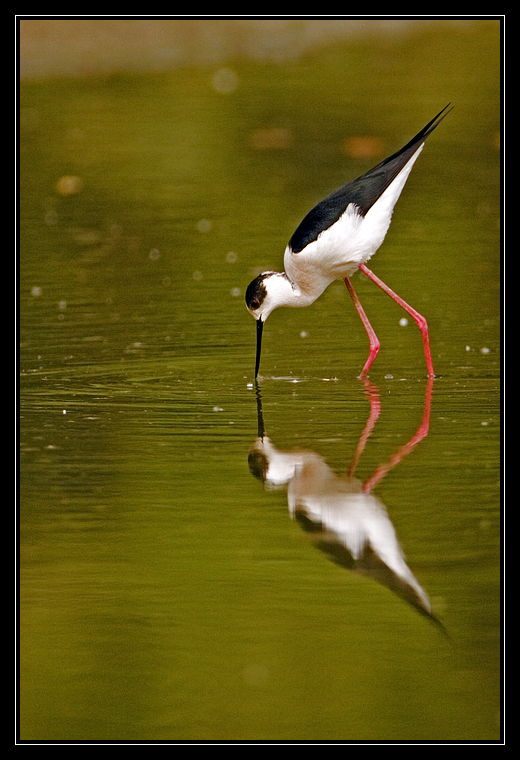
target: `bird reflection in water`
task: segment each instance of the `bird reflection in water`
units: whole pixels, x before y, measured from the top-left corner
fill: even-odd
[[[310,450],[281,451],[272,442],[265,431],[260,391],[257,384],[258,437],[250,449],[248,458],[250,470],[269,489],[287,485],[289,512],[312,537],[315,545],[341,566],[376,580],[402,597],[412,606],[443,629],[442,625],[433,614],[428,596],[408,567],[394,528],[384,504],[373,494],[373,490],[393,467],[399,464],[428,433],[432,391],[432,378],[427,381],[423,416],[417,431],[396,453],[388,462],[378,467],[370,478],[364,483],[354,476],[356,467],[381,411],[379,390],[367,380],[363,382],[370,402],[370,414],[346,474],[339,476],[333,472],[321,456]]]

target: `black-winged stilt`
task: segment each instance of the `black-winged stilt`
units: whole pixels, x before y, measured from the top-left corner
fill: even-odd
[[[369,356],[359,377],[365,378],[380,348],[380,344],[349,279],[359,268],[414,318],[422,333],[428,376],[434,376],[426,319],[402,299],[366,267],[366,263],[381,245],[389,227],[394,207],[426,139],[448,113],[449,104],[401,149],[358,178],[341,187],[317,204],[305,217],[292,236],[285,250],[284,261],[285,273],[269,271],[262,273],[249,284],[245,297],[247,308],[257,321],[257,340],[255,378],[258,374],[260,360],[263,325],[272,311],[279,306],[302,307],[312,304],[334,280],[343,278],[368,335],[370,345]]]

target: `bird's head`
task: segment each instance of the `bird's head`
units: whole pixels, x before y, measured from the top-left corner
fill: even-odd
[[[265,322],[270,313],[278,304],[275,297],[276,284],[275,279],[284,276],[274,272],[267,271],[261,274],[252,281],[247,288],[245,296],[246,306],[249,312],[253,315],[256,320],[261,320]]]
[[[252,281],[247,288],[245,296],[246,307],[257,321],[257,345],[255,375],[257,378],[260,360],[263,325],[270,314],[275,308],[286,304],[288,291],[292,290],[289,280],[285,274],[269,271],[261,274]]]

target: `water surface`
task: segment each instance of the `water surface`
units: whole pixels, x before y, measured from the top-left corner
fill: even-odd
[[[500,732],[500,321],[498,25],[483,25],[467,30],[409,37],[388,47],[384,42],[339,44],[287,65],[234,62],[224,72],[199,66],[165,74],[26,83],[21,90],[20,365],[20,540],[20,727],[22,740],[317,740],[497,740]],[[402,310],[359,274],[353,280],[383,345],[366,386],[356,378],[367,356],[367,339],[342,283],[336,283],[309,309],[274,312],[265,328],[259,395],[253,384],[255,329],[242,300],[247,283],[259,270],[280,268],[286,242],[310,206],[399,147],[450,100],[457,106],[426,144],[400,200],[386,241],[370,267],[429,319],[436,380],[427,383],[420,335],[413,323],[401,327]],[[290,507],[293,494],[300,505],[321,502],[317,481],[294,480],[294,471],[274,490],[250,462],[263,435],[292,463],[298,450],[342,493],[347,482],[361,488],[377,473],[371,491],[431,609],[426,613],[383,573],[360,568],[323,521]],[[351,137],[359,137],[369,155],[353,152]]]

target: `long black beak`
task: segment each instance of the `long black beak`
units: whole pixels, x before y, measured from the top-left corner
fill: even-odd
[[[257,379],[260,361],[261,351],[262,336],[263,326],[264,325],[263,321],[259,318],[256,323],[257,327],[257,338],[256,355],[255,376],[255,380]]]

